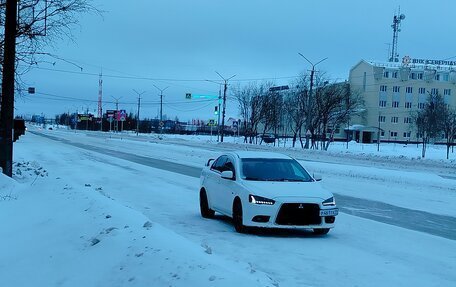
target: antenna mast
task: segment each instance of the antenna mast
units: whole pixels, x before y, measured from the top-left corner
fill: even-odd
[[[393,40],[391,54],[390,59],[389,57],[389,62],[399,62],[399,56],[397,52],[398,33],[401,31],[400,27],[401,21],[405,19],[405,15],[404,14],[400,14],[400,10],[399,8],[398,15],[394,15],[393,19],[393,23],[391,26],[393,30]]]

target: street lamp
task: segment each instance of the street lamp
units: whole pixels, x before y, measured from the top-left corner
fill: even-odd
[[[298,52],[298,54],[302,57],[312,66],[310,84],[310,89],[307,102],[307,108],[306,127],[307,131],[306,132],[306,138],[305,149],[309,149],[310,132],[311,126],[312,120],[311,122],[312,116],[311,114],[312,110],[311,106],[312,100],[312,99],[313,77],[315,72],[315,66],[329,58],[327,58],[327,57],[321,60],[314,64],[310,61],[302,54]]]
[[[140,111],[140,107],[141,95],[145,93],[145,91],[141,92],[139,92],[134,89],[133,90],[138,96],[138,102],[137,119],[137,123],[136,134],[138,137],[139,131],[139,126],[140,118],[139,120]]]
[[[222,121],[221,134],[220,141],[223,142],[224,136],[224,126],[225,120],[226,102],[227,83],[230,79],[231,79],[235,77],[236,75],[231,76],[230,78],[224,78],[221,74],[216,71],[215,71],[224,81],[224,89],[223,100]]]
[[[160,133],[162,133],[163,125],[163,112],[162,114],[163,108],[163,91],[164,91],[169,88],[169,86],[163,89],[158,88],[156,85],[153,85],[154,87],[160,91],[160,124],[159,122],[160,129]]]

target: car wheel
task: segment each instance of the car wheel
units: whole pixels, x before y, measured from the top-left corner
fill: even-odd
[[[201,190],[200,193],[200,208],[201,216],[204,218],[213,218],[215,214],[215,211],[209,208],[209,206],[206,192],[203,190]]]
[[[243,224],[243,213],[241,201],[238,198],[234,200],[233,207],[233,212],[232,214],[233,218],[233,222],[235,229],[238,233],[244,233],[246,232],[246,228]]]
[[[329,228],[321,228],[317,229],[313,229],[314,234],[319,235],[323,235],[327,234],[330,230]]]

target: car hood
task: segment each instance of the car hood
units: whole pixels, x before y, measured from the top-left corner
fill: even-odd
[[[333,196],[333,194],[322,187],[319,182],[283,182],[261,181],[247,181],[243,180],[242,184],[251,194],[261,196],[268,198],[273,199],[280,197],[295,197],[318,198],[322,200],[325,200]]]

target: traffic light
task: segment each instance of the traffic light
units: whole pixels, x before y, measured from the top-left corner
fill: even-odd
[[[215,109],[214,114],[217,115],[218,115],[218,106],[215,106]]]

